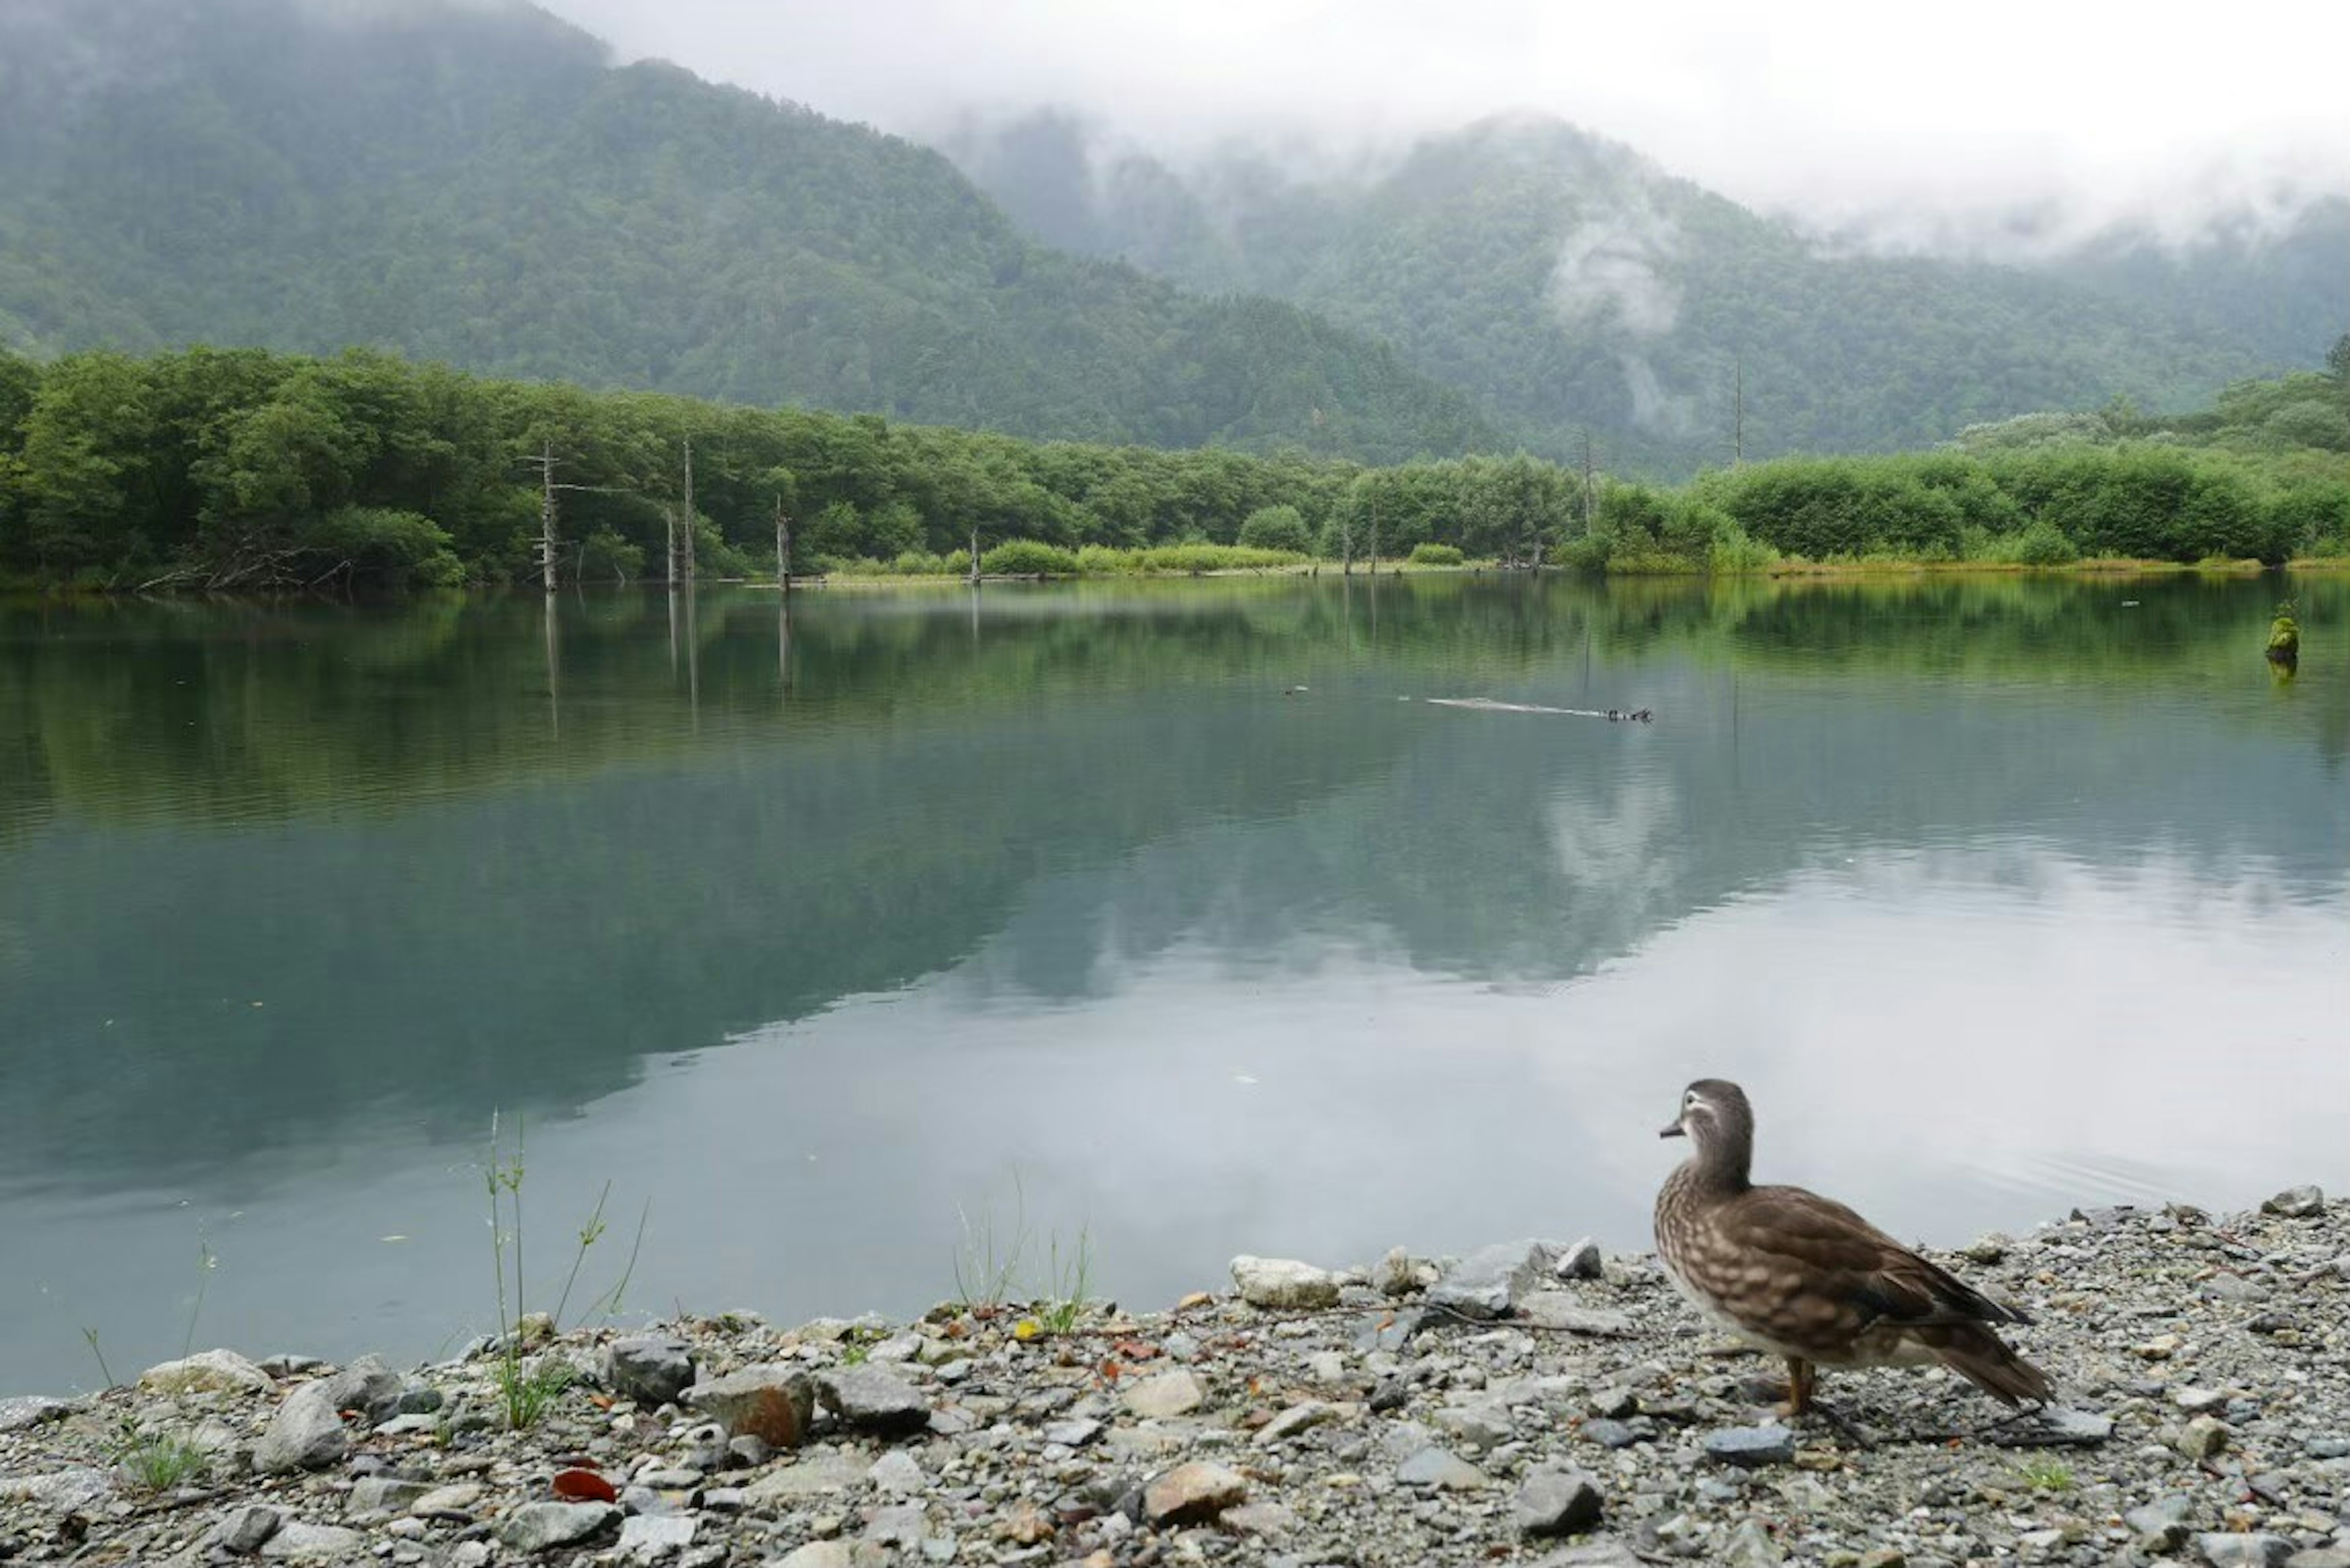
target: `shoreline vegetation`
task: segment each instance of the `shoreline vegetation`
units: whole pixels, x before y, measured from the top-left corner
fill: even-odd
[[[1773,459],[1718,468],[1668,487],[1515,453],[1370,466],[1312,456],[1053,443],[795,409],[766,410],[477,377],[361,349],[328,359],[203,348],[139,358],[101,351],[40,363],[0,352],[0,587],[72,592],[392,590],[515,583],[562,584],[792,576],[864,580],[969,576],[975,552],[983,576],[1190,575],[1230,571],[1560,567],[1600,575],[1837,575],[1872,571],[2224,568],[2350,562],[2350,345],[2319,371],[2235,385],[2204,413],[2155,417],[2121,404],[2090,415],[2033,415],[1972,429],[1931,453]]]
[[[1523,1240],[1443,1260],[1396,1249],[1366,1268],[1240,1256],[1228,1286],[1139,1312],[1089,1295],[1087,1243],[1019,1300],[1015,1255],[969,1243],[956,1297],[908,1322],[871,1315],[776,1328],[752,1313],[688,1314],[629,1329],[511,1314],[501,1273],[500,1333],[403,1375],[368,1355],[338,1369],[307,1355],[194,1352],[93,1396],[0,1397],[0,1550],[13,1562],[373,1561],[470,1568],[515,1562],[861,1568],[900,1563],[1134,1567],[1233,1559],[1388,1565],[1516,1563],[1616,1568],[1669,1560],[1850,1568],[1944,1568],[1981,1561],[2340,1567],[2350,1561],[2350,1387],[2331,1372],[2350,1351],[2350,1204],[2301,1186],[2236,1215],[2182,1205],[2078,1209],[2019,1238],[1990,1234],[1936,1260],[2031,1314],[2015,1341],[2057,1384],[2054,1405],[2008,1413],[1940,1370],[1834,1371],[1823,1388],[1836,1418],[1787,1421],[1777,1363],[1714,1341],[1672,1292],[1652,1256]]]

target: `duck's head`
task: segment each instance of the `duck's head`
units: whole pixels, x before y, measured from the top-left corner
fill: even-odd
[[[1660,1137],[1690,1137],[1701,1158],[1713,1150],[1750,1146],[1754,1124],[1751,1106],[1743,1091],[1737,1085],[1725,1080],[1708,1079],[1692,1082],[1683,1092],[1678,1118],[1660,1131]]]

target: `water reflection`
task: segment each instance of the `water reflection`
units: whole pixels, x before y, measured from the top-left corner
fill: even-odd
[[[1657,1174],[1657,1101],[1700,1069],[1741,1075],[1762,1103],[1773,1169],[1849,1192],[1897,1227],[1947,1238],[2102,1195],[2241,1199],[2292,1179],[2339,1179],[2350,987],[2341,584],[2306,585],[2303,679],[2272,690],[2257,656],[2270,585],[1940,584],[1912,590],[1390,582],[1378,588],[1344,582],[1139,591],[681,596],[664,638],[649,596],[352,611],[158,607],[0,614],[0,1224],[25,1267],[0,1288],[0,1388],[43,1379],[102,1303],[125,1356],[177,1343],[180,1265],[202,1218],[224,1262],[205,1310],[251,1347],[425,1349],[477,1307],[478,1189],[461,1170],[493,1105],[532,1116],[534,1191],[650,1196],[657,1218],[643,1276],[693,1303],[795,1312],[920,1304],[945,1290],[956,1205],[1022,1178],[1038,1225],[1091,1223],[1112,1288],[1150,1297],[1198,1282],[1237,1249],[1347,1256],[1567,1229],[1635,1241]],[[1432,708],[1436,694],[1656,709],[1650,727]]]

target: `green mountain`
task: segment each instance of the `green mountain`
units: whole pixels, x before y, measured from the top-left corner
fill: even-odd
[[[1666,173],[1632,151],[1551,119],[1513,117],[1427,139],[1376,174],[1299,178],[1251,151],[1227,152],[1180,173],[1145,152],[1113,146],[1078,121],[1049,111],[1012,123],[962,128],[942,144],[1035,236],[1068,249],[1117,257],[1194,288],[1263,290],[1392,342],[1418,367],[1472,394],[1546,452],[1571,455],[1585,427],[1604,433],[1602,462],[1684,466],[1731,457],[1742,381],[1744,453],[1888,450],[1933,443],[1969,425],[2046,408],[2095,406],[2117,396],[2157,410],[2197,406],[2230,379],[2315,362],[2350,317],[2338,212],[2282,249],[2254,244],[2169,261],[2124,244],[2056,269],[1825,254],[1807,236]]]
[[[614,67],[598,41],[519,0],[8,0],[0,9],[0,346],[47,355],[96,345],[140,351],[200,340],[310,352],[371,345],[495,373],[768,403],[788,401],[1043,437],[1304,449],[1385,460],[1493,445],[1501,439],[1464,396],[1409,368],[1389,347],[1269,298],[1197,297],[1117,263],[1057,254],[1027,239],[938,152],[651,63]]]

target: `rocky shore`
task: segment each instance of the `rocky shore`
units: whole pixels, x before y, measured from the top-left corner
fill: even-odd
[[[1700,1329],[1648,1256],[1604,1257],[1590,1244],[1510,1243],[1457,1262],[1389,1257],[1357,1272],[1240,1258],[1231,1288],[1159,1312],[941,1306],[915,1324],[824,1321],[784,1330],[741,1314],[630,1332],[541,1333],[411,1372],[209,1351],[92,1398],[0,1400],[0,1563],[224,1564],[238,1562],[819,1568],[933,1564],[1330,1564],[1703,1563],[1891,1568],[1981,1563],[2350,1565],[2350,1206],[2301,1188],[2249,1214],[2214,1217],[2189,1208],[2087,1210],[2018,1239],[1989,1237],[1943,1261],[2035,1315],[2016,1342],[2059,1382],[2061,1407],[2019,1419],[1941,1372],[1829,1373],[1821,1390],[1844,1420],[1785,1426],[1771,1414],[1778,1365],[1733,1352]],[[509,1423],[509,1368],[549,1394],[535,1425]]]

